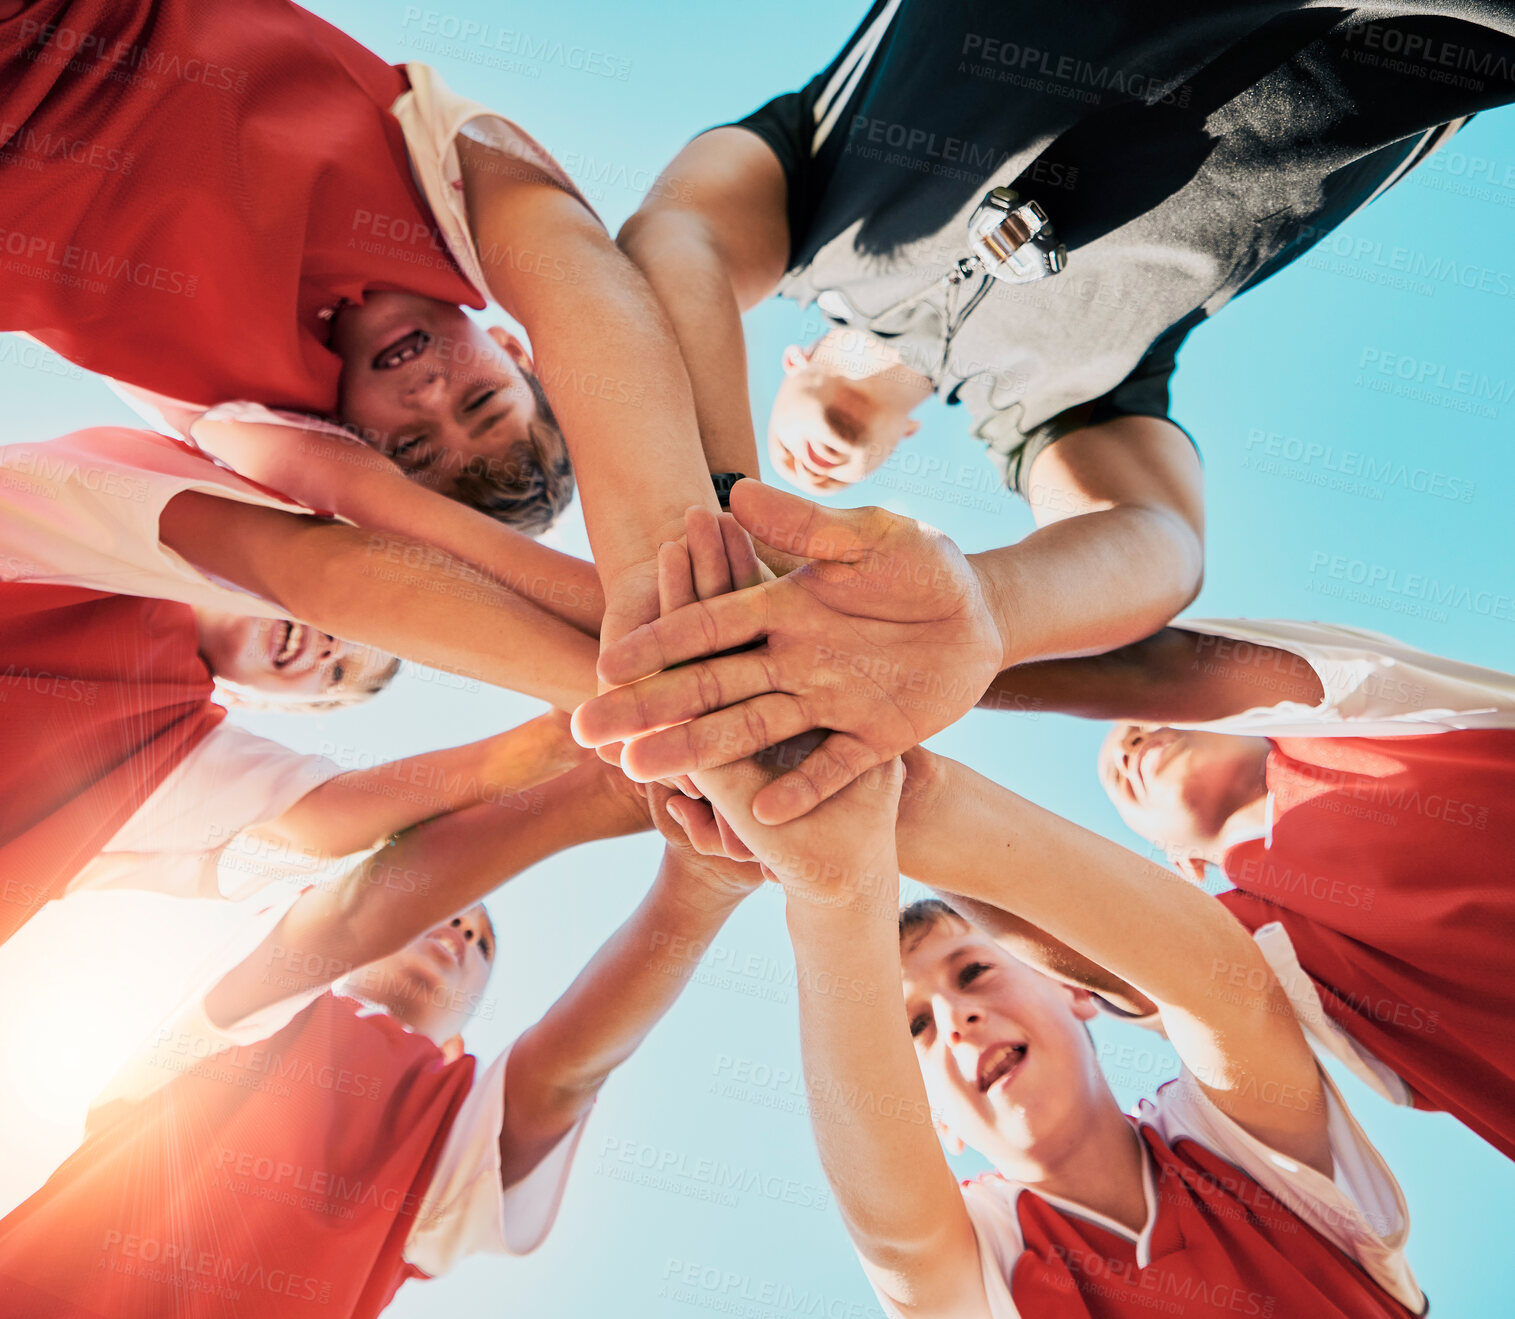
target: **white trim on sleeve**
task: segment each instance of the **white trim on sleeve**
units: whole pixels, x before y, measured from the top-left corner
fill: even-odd
[[[524,166],[551,179],[593,213],[591,206],[556,160],[540,144],[510,119],[453,92],[433,69],[419,62],[405,65],[411,88],[390,107],[404,134],[414,176],[454,261],[480,297],[494,303],[475,236],[470,228],[456,141],[463,131],[521,161]]]
[[[311,859],[259,847],[243,852],[230,847],[242,832],[276,819],[319,785],[344,772],[326,757],[301,753],[223,721],[195,746],[68,885],[68,893],[109,888],[163,892],[181,898],[241,901],[269,884],[309,871]]]
[[[174,601],[258,617],[283,618],[281,607],[199,571],[158,539],[162,510],[177,495],[190,490],[289,512],[304,512],[296,505],[249,483],[207,455],[200,456],[170,438],[139,430],[110,427],[80,431],[42,444],[0,445],[0,580],[43,582]]]
[[[1253,937],[1283,989],[1308,1039],[1316,1049],[1338,1060],[1356,1077],[1386,1100],[1398,1106],[1412,1107],[1413,1099],[1409,1087],[1400,1076],[1361,1045],[1326,1012],[1314,984],[1301,966],[1286,929],[1280,922],[1270,922],[1254,930]]]
[[[253,1045],[277,1033],[327,991],[326,986],[306,990],[269,1005],[236,1022],[223,1027],[211,1023],[203,1007],[206,996],[236,965],[251,956],[275,928],[293,903],[285,902],[262,909],[235,930],[202,964],[208,969],[198,988],[141,1045],[91,1103],[97,1109],[117,1100],[140,1102],[190,1068],[229,1049]]]
[[[1294,1214],[1360,1266],[1384,1290],[1416,1314],[1423,1314],[1427,1304],[1403,1252],[1409,1231],[1409,1214],[1404,1195],[1386,1162],[1361,1129],[1325,1070],[1318,1070],[1327,1107],[1327,1132],[1334,1173],[1331,1178],[1269,1147],[1219,1110],[1207,1097],[1198,1081],[1187,1070],[1160,1088],[1155,1100],[1142,1102],[1138,1118],[1152,1127],[1170,1147],[1187,1138],[1239,1168]]]
[[[502,1191],[500,1139],[503,1127],[506,1070],[510,1049],[481,1074],[476,1073],[471,1090],[449,1132],[435,1171],[403,1251],[405,1260],[434,1278],[449,1270],[464,1256],[478,1252],[519,1256],[533,1252],[547,1236],[557,1216],[575,1155],[588,1120],[587,1112],[520,1181]]]
[[[819,153],[830,135],[882,42],[883,36],[899,7],[900,0],[890,0],[889,4],[862,36],[818,98],[814,110],[817,125],[811,144],[812,158]]]
[[[1325,695],[1318,707],[1284,701],[1213,721],[1181,723],[1174,726],[1232,734],[1274,737],[1399,737],[1457,730],[1515,728],[1515,675],[1433,655],[1381,634],[1336,624],[1286,620],[1180,619],[1172,626],[1206,636],[1289,651],[1303,658],[1319,675]]]

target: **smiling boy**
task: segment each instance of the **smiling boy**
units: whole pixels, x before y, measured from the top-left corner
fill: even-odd
[[[887,1312],[905,1319],[1108,1319],[1149,1314],[1155,1300],[1191,1319],[1243,1314],[1401,1319],[1427,1308],[1402,1253],[1409,1220],[1399,1187],[1315,1060],[1285,994],[1249,933],[1207,894],[1108,841],[1047,813],[953,762],[913,751],[908,792],[898,760],[854,781],[795,822],[773,826],[754,818],[752,805],[777,768],[751,760],[693,775],[710,804],[676,801],[672,809],[700,850],[754,857],[783,887],[800,991],[801,1043],[808,1095],[857,1097],[811,1105],[820,1158],[865,1271]],[[897,910],[901,855],[914,874],[1043,931],[1064,950],[1118,979],[1154,1005],[1182,1062],[1182,1073],[1129,1117],[1117,1106],[1084,1025],[1098,1010],[1089,989],[1041,975],[940,902]],[[688,550],[672,552],[664,611],[723,588],[710,566],[720,550],[691,514]],[[959,1189],[937,1137],[977,1148],[997,1172]],[[815,992],[824,975],[876,988],[853,1003]]]
[[[743,898],[762,882],[756,867],[709,861],[672,845],[647,896],[545,1015],[487,1069],[466,1052],[458,1032],[480,1004],[496,956],[491,923],[481,905],[444,915],[559,847],[646,827],[646,808],[614,771],[596,763],[549,785],[547,808],[521,829],[500,832],[498,807],[425,826],[353,875],[340,893],[310,891],[220,981],[157,1034],[149,1050],[101,1096],[86,1143],[38,1193],[0,1223],[0,1270],[11,1314],[29,1316],[90,1312],[126,1319],[157,1315],[374,1316],[406,1280],[436,1277],[471,1252],[526,1255],[551,1229],[581,1133],[601,1087],[678,998],[701,951]],[[434,884],[420,896],[383,884],[386,868],[404,867],[415,846],[432,850]],[[334,993],[317,993],[356,962],[365,964]],[[400,931],[429,920],[426,932],[396,948]],[[449,835],[440,850],[427,831]]]
[[[1099,780],[1124,822],[1197,883],[1213,865],[1232,887],[1218,899],[1253,934],[1314,1042],[1396,1103],[1448,1111],[1510,1158],[1515,1156],[1515,1002],[1510,991],[1515,955],[1515,879],[1507,840],[1515,826],[1515,675],[1423,652],[1381,634],[1326,623],[1283,620],[1187,620],[1135,646],[1104,656],[1035,665],[1003,676],[986,704],[1031,698],[1042,708],[1117,720],[1098,753]],[[1044,944],[1040,931],[1017,929],[1024,953],[1085,983],[1089,969]],[[1139,1017],[1152,1011],[1129,987],[1100,973],[1098,992]]]
[[[249,475],[316,509],[433,544],[501,579],[587,572],[496,519],[542,531],[572,492],[562,451],[572,452],[591,544],[611,602],[611,632],[642,622],[652,611],[651,559],[662,533],[694,501],[715,508],[679,348],[656,299],[552,155],[507,117],[457,95],[425,64],[390,65],[331,25],[285,0],[239,0],[210,7],[178,0],[33,0],[0,8],[0,139],[17,145],[0,159],[0,227],[24,250],[0,272],[0,329],[31,333],[68,358],[188,416],[182,432],[240,467]],[[99,170],[26,144],[84,138],[132,152],[132,170]],[[526,330],[532,354],[505,338],[484,348],[461,309],[493,301]],[[409,481],[383,451],[414,463],[418,447],[440,488],[479,505],[469,509]],[[220,79],[123,77],[121,65],[218,70]],[[580,387],[583,372],[645,387],[637,396]],[[377,454],[337,427],[339,401]]]
[[[763,776],[741,766],[695,776],[731,828],[784,885],[800,984],[821,970],[879,988],[855,1005],[801,991],[801,1039],[809,1094],[859,1096],[843,1109],[818,1104],[811,1114],[823,1165],[866,1273],[887,1312],[910,1319],[1051,1319],[1148,1315],[1155,1300],[1192,1319],[1248,1314],[1393,1319],[1424,1313],[1425,1302],[1402,1255],[1409,1219],[1396,1182],[1319,1067],[1259,949],[1212,898],[1128,852],[1026,803],[951,761],[928,765],[920,753],[911,770],[943,777],[932,818],[909,825],[960,891],[1025,918],[1152,998],[1184,1069],[1128,1117],[1105,1082],[1086,1023],[1098,1010],[1089,993],[1036,972],[942,903],[917,904],[898,914],[894,827],[900,768],[859,780],[797,823],[773,829],[754,822],[748,806]],[[938,1135],[978,1150],[996,1171],[959,1189],[938,1144]],[[1222,993],[1216,968],[1238,972],[1246,993]]]

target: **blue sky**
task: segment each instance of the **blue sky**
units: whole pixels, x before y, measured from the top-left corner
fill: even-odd
[[[1501,668],[1515,663],[1515,543],[1503,494],[1515,479],[1515,262],[1507,239],[1515,213],[1515,111],[1477,121],[1445,153],[1309,255],[1190,337],[1175,377],[1173,415],[1195,435],[1205,459],[1209,512],[1207,579],[1194,614],[1322,618],[1393,633],[1419,646]],[[758,1319],[784,1314],[876,1315],[835,1213],[822,1204],[822,1179],[799,1094],[792,966],[776,895],[763,893],[736,915],[677,1008],[600,1098],[556,1231],[533,1258],[471,1260],[443,1280],[402,1290],[394,1316],[615,1313],[633,1319],[723,1308]],[[476,2],[435,9],[383,0],[318,0],[312,7],[390,59],[432,62],[453,86],[517,119],[568,165],[613,230],[686,138],[804,83],[858,21],[862,2],[771,0],[759,7],[663,0],[655,8],[598,0],[522,0],[508,9]],[[0,1162],[39,1177],[76,1130],[89,1060],[172,992],[235,914],[194,905],[103,898],[36,927],[0,957],[0,994],[30,1006],[0,1033]],[[1412,1208],[1411,1259],[1441,1319],[1478,1319],[1501,1310],[1512,1279],[1502,1228],[1515,1209],[1515,1169],[1447,1118],[1396,1112],[1348,1082],[1360,1118],[1400,1176]],[[502,944],[496,980],[469,1042],[489,1058],[544,1009],[639,897],[656,865],[657,846],[645,838],[586,848],[541,864],[491,901]],[[535,714],[532,701],[411,670],[368,706],[328,717],[248,719],[259,732],[357,764],[467,740]],[[991,470],[954,411],[930,404],[921,434],[848,502],[881,503],[944,528],[969,550],[1006,542],[1030,529],[1028,511],[995,487]],[[1136,847],[1095,784],[1092,756],[1103,729],[1063,718],[972,713],[933,744],[1046,806]],[[8,443],[131,417],[100,383],[0,336]],[[763,419],[783,345],[817,333],[792,305],[770,302],[747,318],[754,398]],[[1162,1080],[1168,1059],[1113,1029],[1100,1036],[1129,1099]],[[1426,492],[1349,476],[1352,452],[1399,460],[1439,477]],[[793,1196],[708,1191],[705,1159],[743,1185],[752,1171],[793,1183]],[[1447,606],[1353,581],[1421,573],[1452,589]],[[1464,279],[1399,275],[1417,255],[1452,258]],[[569,522],[560,543],[583,552],[582,528]],[[474,22],[467,42],[444,36]],[[68,937],[73,956],[49,956]]]

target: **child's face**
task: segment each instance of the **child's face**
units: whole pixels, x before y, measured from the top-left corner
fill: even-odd
[[[1079,1140],[1095,1103],[1108,1094],[1083,1023],[1096,1013],[1089,996],[1047,978],[1013,957],[986,935],[964,922],[943,918],[903,936],[901,951],[907,1018],[931,1104],[945,1130],[1008,1171],[1055,1163],[1065,1149]]]
[[[346,979],[347,988],[383,1006],[402,1023],[440,1044],[459,1032],[478,1007],[492,970],[495,948],[493,927],[481,903],[448,921],[439,924],[391,956],[359,969]],[[382,851],[376,861],[382,865]]]
[[[1172,851],[1205,851],[1215,842],[1233,812],[1256,794],[1268,753],[1266,739],[1135,724],[1115,724],[1100,750],[1098,764],[1100,781],[1125,822],[1138,834]]]
[[[451,497],[460,474],[488,472],[507,481],[513,469],[551,468],[564,460],[562,441],[553,428],[531,428],[539,409],[523,372],[532,366],[522,343],[501,329],[482,330],[457,306],[402,292],[377,292],[358,305],[339,311],[333,329],[333,346],[344,361],[338,399],[342,420],[357,430],[365,442],[385,453],[413,478]],[[537,443],[551,443],[557,452],[538,455]]]
[[[885,407],[849,378],[818,365],[801,349],[790,347],[784,355],[785,375],[774,401],[769,417],[769,456],[780,477],[811,494],[828,494],[859,482],[883,464],[905,436],[917,428],[907,412]]]
[[[333,700],[373,689],[394,658],[376,649],[344,641],[297,622],[204,612],[199,615],[201,655],[215,678],[285,700]]]

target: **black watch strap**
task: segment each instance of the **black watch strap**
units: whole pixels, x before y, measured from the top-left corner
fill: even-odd
[[[737,482],[745,478],[746,474],[739,472],[721,472],[711,474],[711,479],[720,507],[724,511],[729,511],[729,503],[731,490]]]

